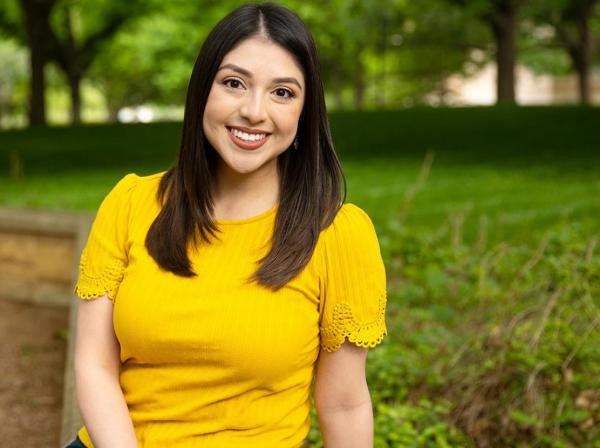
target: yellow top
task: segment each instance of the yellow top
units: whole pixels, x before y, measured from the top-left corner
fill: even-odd
[[[82,254],[75,294],[83,299],[93,299],[108,293],[114,304],[113,318],[115,334],[120,344],[120,382],[140,447],[243,448],[298,448],[309,431],[310,392],[314,366],[320,350],[336,351],[346,338],[358,346],[375,347],[387,333],[385,320],[386,278],[375,229],[367,214],[354,204],[344,204],[331,226],[322,232],[313,256],[303,271],[276,293],[258,284],[243,283],[258,267],[258,260],[267,253],[278,207],[247,219],[215,221],[223,232],[209,244],[202,241],[189,255],[196,278],[184,278],[160,269],[145,249],[144,242],[149,227],[160,210],[155,194],[163,172],[144,177],[129,174],[119,181],[101,204]],[[78,434],[87,447],[93,446],[84,426]]]

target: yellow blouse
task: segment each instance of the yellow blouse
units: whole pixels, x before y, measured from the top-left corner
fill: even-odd
[[[314,366],[320,350],[336,351],[346,338],[358,346],[375,347],[387,333],[385,320],[386,278],[375,229],[367,214],[354,204],[344,204],[332,224],[322,232],[311,260],[300,274],[277,292],[245,280],[258,268],[258,260],[268,252],[278,206],[256,216],[244,219],[215,221],[223,232],[209,244],[203,242],[189,255],[196,278],[183,278],[161,269],[145,250],[144,241],[149,227],[160,210],[155,194],[163,172],[143,177],[130,173],[119,181],[101,204],[82,255],[75,294],[83,299],[93,299],[108,293],[114,304],[113,318],[114,330],[120,344],[120,384],[129,410],[140,447],[241,448],[298,448],[309,431],[310,392]],[[84,426],[78,434],[86,446],[94,447]]]

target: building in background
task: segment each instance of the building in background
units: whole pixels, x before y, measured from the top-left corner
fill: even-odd
[[[525,66],[517,66],[516,73],[516,95],[517,103],[521,105],[543,105],[566,104],[577,104],[579,100],[577,78],[574,74],[566,76],[537,75]],[[456,76],[449,77],[446,84],[447,90],[446,100],[449,105],[493,105],[496,101],[496,89],[495,85],[496,73],[495,64],[491,63],[483,69],[467,78]],[[592,73],[590,77],[591,83],[591,104],[600,105],[600,74]]]

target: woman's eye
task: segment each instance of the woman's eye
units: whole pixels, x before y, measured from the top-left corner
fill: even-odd
[[[291,90],[284,88],[279,88],[275,90],[277,96],[282,97],[280,98],[290,99],[294,97],[295,96],[293,92]]]
[[[275,91],[276,96],[283,99],[291,99],[295,97],[295,94],[290,89],[284,88],[277,88]],[[221,83],[228,87],[233,89],[237,89],[244,86],[243,85],[240,80],[233,78],[226,79]]]
[[[235,79],[227,79],[223,81],[223,84],[227,86],[235,89],[241,86],[241,82],[239,80]]]

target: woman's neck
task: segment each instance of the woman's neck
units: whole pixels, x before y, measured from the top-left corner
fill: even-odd
[[[279,202],[279,175],[276,162],[272,168],[267,167],[252,173],[239,173],[225,167],[218,170],[213,191],[213,200],[214,204],[213,217],[218,220],[222,219],[227,220],[243,219],[254,216],[271,209]]]

